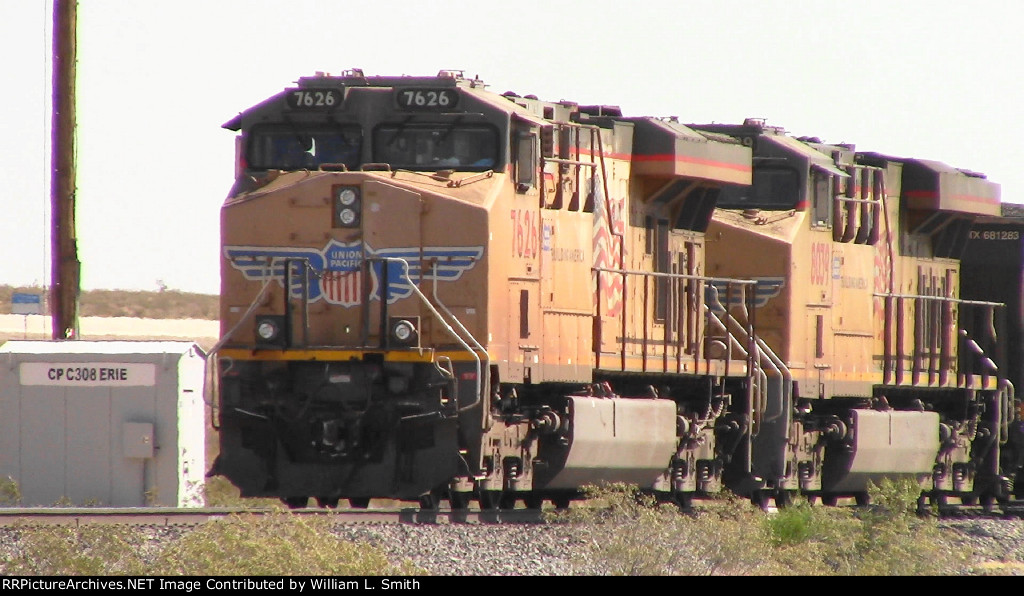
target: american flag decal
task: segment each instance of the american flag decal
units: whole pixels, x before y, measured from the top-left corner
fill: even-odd
[[[594,202],[593,244],[594,266],[600,268],[615,269],[620,267],[622,248],[621,242],[612,233],[622,234],[624,224],[618,214],[609,213],[609,204],[615,201],[605,201],[602,184],[598,175],[590,178],[590,187]],[[623,280],[621,275],[604,272],[598,272],[598,294],[595,299],[601,301],[600,310],[604,315],[612,317],[620,315],[622,310]],[[617,206],[621,209],[621,201]]]
[[[347,307],[353,306],[360,303],[362,298],[362,272],[358,270],[348,271],[333,271],[329,270],[324,272],[320,282],[321,291],[326,302]]]

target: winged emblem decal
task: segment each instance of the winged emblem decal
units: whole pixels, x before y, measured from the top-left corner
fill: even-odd
[[[732,307],[741,304],[743,300],[743,291],[741,287],[733,286],[729,292],[728,282],[721,280],[716,280],[709,283],[705,291],[707,304],[715,312],[723,312],[725,303]],[[756,282],[754,300],[755,308],[761,308],[772,298],[779,295],[785,284],[785,277],[759,277],[753,278]]]
[[[418,284],[427,281],[456,281],[483,257],[483,246],[466,246],[398,247],[375,250],[359,241],[346,244],[332,239],[323,249],[253,246],[224,246],[224,256],[247,280],[256,281],[270,280],[284,286],[286,267],[290,267],[290,293],[293,298],[300,298],[306,285],[310,304],[323,299],[326,303],[349,307],[362,303],[364,291],[365,261],[369,260],[369,300],[381,300],[383,280],[387,280],[387,300],[389,305],[414,293],[412,286],[403,274],[405,268],[400,262],[383,260],[387,258],[400,258],[408,263],[408,279]]]

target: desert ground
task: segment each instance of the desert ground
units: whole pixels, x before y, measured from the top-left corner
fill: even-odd
[[[124,317],[81,317],[79,323],[79,339],[90,340],[193,340],[206,350],[215,343],[219,330],[219,323],[215,321],[194,319],[161,320]],[[51,338],[51,320],[49,316],[33,315],[0,314],[0,344],[9,340],[43,340]]]

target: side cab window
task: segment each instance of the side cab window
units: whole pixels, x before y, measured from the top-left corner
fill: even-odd
[[[524,193],[537,187],[538,151],[537,152],[538,137],[536,130],[524,126],[516,128],[514,152],[515,156],[515,170],[514,174],[517,192]]]
[[[833,180],[833,175],[825,171],[812,169],[811,174],[812,186],[811,190],[813,214],[812,227],[831,229],[832,221],[832,212],[834,199],[833,188],[838,179]]]

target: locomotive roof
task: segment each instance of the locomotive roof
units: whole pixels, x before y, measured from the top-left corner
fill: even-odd
[[[795,138],[786,134],[784,128],[776,126],[768,126],[762,119],[748,118],[741,124],[726,124],[716,123],[687,125],[704,134],[727,135],[746,143],[748,138],[757,137],[757,142],[762,149],[755,159],[780,155],[794,154],[806,159],[809,165],[841,177],[848,177],[847,173],[836,167],[831,155],[820,150],[813,145],[817,140]]]
[[[996,216],[1000,214],[1001,186],[987,179],[984,174],[951,166],[943,162],[925,159],[897,157],[873,152],[858,153],[858,160],[880,164],[890,161],[904,164],[902,191],[910,208],[947,210],[980,215]]]
[[[783,134],[774,134],[761,137],[761,143],[765,140],[806,158],[812,166],[819,168],[841,177],[850,177],[846,172],[836,167],[831,156],[813,147],[806,142]]]
[[[267,113],[279,111],[287,94],[297,89],[307,88],[328,89],[390,88],[403,87],[460,88],[466,93],[495,108],[516,117],[541,125],[550,126],[549,122],[543,120],[526,108],[508,99],[486,89],[486,84],[477,77],[470,79],[464,77],[461,71],[441,71],[435,76],[365,76],[360,69],[353,69],[334,76],[324,73],[299,78],[295,85],[290,87],[241,112],[221,127],[237,131],[243,127],[244,123]]]
[[[1024,219],[1024,205],[1005,203],[1002,206],[1002,216],[1013,218]]]
[[[621,119],[633,123],[636,127],[633,149],[634,159],[634,172],[640,175],[665,176],[683,176],[701,178],[735,184],[749,185],[751,181],[751,150],[736,139],[719,133],[698,131],[672,120],[649,117],[630,117]]]

